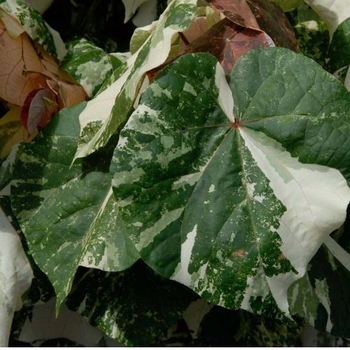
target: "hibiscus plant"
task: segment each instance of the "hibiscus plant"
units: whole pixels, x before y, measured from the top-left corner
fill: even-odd
[[[113,52],[84,37],[73,37],[64,41],[36,10],[20,0],[0,0],[0,99],[3,110],[0,120],[0,270],[0,345],[27,343],[48,345],[51,338],[89,346],[122,344],[132,346],[171,345],[204,346],[297,346],[305,328],[309,327],[347,343],[349,337],[350,229],[347,209],[350,199],[350,0],[220,0],[124,1],[126,22],[134,20],[135,28],[126,52]]]

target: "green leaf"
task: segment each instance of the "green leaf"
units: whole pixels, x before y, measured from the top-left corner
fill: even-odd
[[[267,315],[276,307],[288,315],[287,291],[290,285],[304,275],[308,263],[328,235],[344,223],[350,192],[343,175],[350,180],[348,162],[345,142],[349,139],[350,131],[345,117],[350,109],[350,98],[342,84],[309,59],[285,49],[252,50],[240,59],[233,68],[228,87],[223,69],[212,56],[201,54],[183,56],[162,72],[143,94],[139,106],[132,115],[121,133],[111,166],[114,190],[122,217],[142,258],[160,274],[183,283],[211,302],[229,308],[246,310]]]
[[[295,9],[301,4],[303,0],[268,0],[271,2],[275,3],[281,7],[284,12],[286,12],[291,11]]]
[[[79,128],[78,115],[86,103],[62,110],[54,119],[48,128],[30,144],[22,145],[17,154],[12,183],[12,205],[28,242],[32,256],[40,268],[50,279],[55,289],[59,306],[69,292],[75,273],[79,265],[114,271],[124,270],[139,257],[134,248],[123,235],[118,224],[118,208],[111,193],[111,176],[108,171],[110,155],[101,153],[95,158],[77,162],[70,166],[77,147]]]
[[[315,21],[305,21],[307,22],[298,23],[294,28],[297,34],[299,47],[302,53],[309,57],[314,59],[318,63],[323,66],[325,62],[326,54],[328,46],[328,31],[323,23],[319,23]]]
[[[46,23],[38,12],[21,0],[6,0],[0,4],[0,7],[6,12],[18,20],[19,22],[32,40],[40,44],[54,57],[60,60],[65,56],[66,52],[65,44],[63,42],[59,34]]]
[[[345,80],[346,73],[347,73],[350,61],[350,56],[349,52],[350,46],[350,18],[348,18],[340,24],[334,33],[327,54],[327,68],[330,72],[339,77],[341,81]]]
[[[101,49],[85,39],[78,40],[75,40],[69,43],[68,48],[68,52],[61,67],[70,73],[78,83],[82,85],[90,97],[94,96],[97,93],[104,82],[112,73],[114,69],[116,69],[122,65],[122,62],[117,58],[108,54]]]
[[[153,31],[139,50],[126,61],[128,69],[122,74],[120,78],[90,101],[80,115],[81,136],[79,142],[79,146],[74,159],[80,158],[92,153],[101,147],[107,144],[110,138],[127,119],[135,102],[138,98],[138,94],[142,92],[143,84],[148,85],[144,80],[144,76],[146,72],[162,64],[168,56],[174,35],[187,29],[194,19],[196,12],[196,0],[173,0],[157,22]],[[92,139],[89,138],[87,143],[84,135],[90,123],[104,123]]]
[[[142,46],[147,39],[152,33],[156,24],[154,22],[149,25],[144,27],[136,28],[131,38],[129,48],[131,53],[133,54],[137,52]]]
[[[22,244],[18,235],[2,208],[0,206],[0,236],[1,240],[0,253],[0,346],[4,347],[8,346],[9,339],[12,321],[15,311],[18,311],[22,306],[22,296],[30,286],[33,276],[33,272],[23,249]]]

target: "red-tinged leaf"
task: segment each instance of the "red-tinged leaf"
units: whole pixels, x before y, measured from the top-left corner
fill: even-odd
[[[267,33],[272,39],[276,45],[287,48],[292,50],[297,51],[297,41],[293,30],[288,19],[282,10],[279,6],[271,2],[264,0],[247,0],[247,4],[248,4],[256,19],[261,29]]]
[[[268,36],[263,31],[248,28],[244,28],[236,24],[229,19],[225,18],[213,26],[203,35],[189,44],[185,49],[185,53],[204,52],[214,55],[219,61],[225,70],[226,74],[229,74],[233,66],[240,57],[251,49],[272,46]]]
[[[201,17],[196,18],[196,19],[188,29],[188,30],[183,33],[182,36],[183,34],[182,40],[184,37],[186,42],[182,41],[182,45],[187,45],[205,33],[209,28],[209,26],[206,18],[201,16]]]
[[[57,112],[58,106],[55,100],[56,96],[48,89],[43,88],[41,89],[33,90],[27,97],[23,106],[21,114],[21,120],[22,124],[27,131],[31,135],[35,130],[36,132],[38,126],[44,127],[51,119],[53,115]]]
[[[250,0],[250,2],[243,0],[232,1],[230,0],[212,0],[208,2],[220,19],[220,14],[225,17],[213,25],[209,25],[208,18],[204,17],[197,18],[188,30],[180,35],[182,42],[180,49],[177,54],[171,57],[161,66],[147,73],[149,80],[152,81],[159,72],[167,65],[183,54],[188,53],[192,53],[203,52],[212,54],[217,58],[228,75],[239,58],[247,52],[253,49],[274,46],[283,46],[297,51],[296,41],[293,32],[285,15],[282,11],[277,15],[282,19],[274,20],[269,15],[266,9],[270,9],[277,11],[275,6],[267,4],[265,0]],[[288,33],[287,39],[281,40],[278,30],[280,24],[283,33]],[[260,21],[265,27],[260,28]],[[275,42],[275,37],[278,42]]]
[[[234,23],[244,28],[248,28],[257,30],[261,31],[258,23],[255,17],[247,3],[246,0],[234,0],[236,1],[228,0],[210,0],[210,5],[219,10],[228,18]]]

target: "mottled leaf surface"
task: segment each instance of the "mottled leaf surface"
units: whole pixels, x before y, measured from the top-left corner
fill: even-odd
[[[76,271],[80,263],[86,266],[109,270],[121,270],[129,266],[138,258],[135,249],[124,241],[123,237],[119,237],[117,222],[118,209],[111,196],[111,177],[108,171],[109,157],[99,154],[97,159],[80,161],[70,167],[77,145],[79,130],[78,112],[85,106],[82,104],[70,109],[65,109],[57,116],[44,133],[39,135],[34,142],[20,147],[14,169],[12,187],[12,205],[28,242],[32,256],[40,268],[50,279],[57,293],[58,305],[62,302],[69,291]],[[124,254],[121,250],[130,249]]]
[[[328,235],[344,222],[350,194],[344,175],[348,180],[348,169],[343,167],[346,150],[340,138],[349,139],[349,127],[344,118],[350,107],[350,98],[343,86],[311,60],[285,49],[252,50],[242,57],[233,68],[230,78],[230,86],[226,83],[224,71],[214,57],[206,54],[185,55],[163,71],[144,93],[139,105],[122,131],[111,166],[114,190],[122,216],[133,240],[143,259],[158,272],[188,286],[211,302],[225,307],[267,314],[276,307],[288,315],[287,290],[292,283],[304,275],[308,263]]]
[[[145,73],[150,70],[164,63],[169,54],[173,37],[179,32],[186,30],[194,19],[196,12],[196,1],[192,0],[175,0],[170,3],[168,7],[157,22],[152,32],[138,51],[127,60],[127,69],[115,82],[89,102],[80,115],[81,135],[78,149],[74,158],[75,159],[85,156],[95,151],[106,144],[110,138],[126,120],[129,115],[134,103],[138,98],[143,89],[142,88]],[[87,142],[85,135],[90,124],[96,125],[97,122],[101,126],[92,138],[89,137]]]
[[[68,52],[61,66],[61,68],[67,71],[83,86],[89,97],[93,97],[97,93],[104,82],[112,73],[114,69],[116,69],[123,64],[118,58],[108,54],[103,50],[84,38],[79,40],[75,40],[69,43],[68,48]]]

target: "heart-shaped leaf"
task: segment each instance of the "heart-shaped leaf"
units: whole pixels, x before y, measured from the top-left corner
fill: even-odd
[[[164,70],[145,92],[137,108],[122,131],[111,167],[114,174],[113,185],[122,216],[143,259],[157,271],[188,286],[211,302],[230,308],[241,308],[258,313],[269,313],[273,304],[288,315],[287,290],[292,283],[303,276],[308,263],[328,235],[344,222],[350,191],[343,175],[350,179],[346,152],[343,143],[350,135],[350,129],[345,117],[350,108],[350,98],[342,85],[311,60],[285,49],[252,50],[242,57],[233,68],[230,78],[230,86],[226,83],[224,71],[215,58],[206,54],[194,54],[184,56]]]

